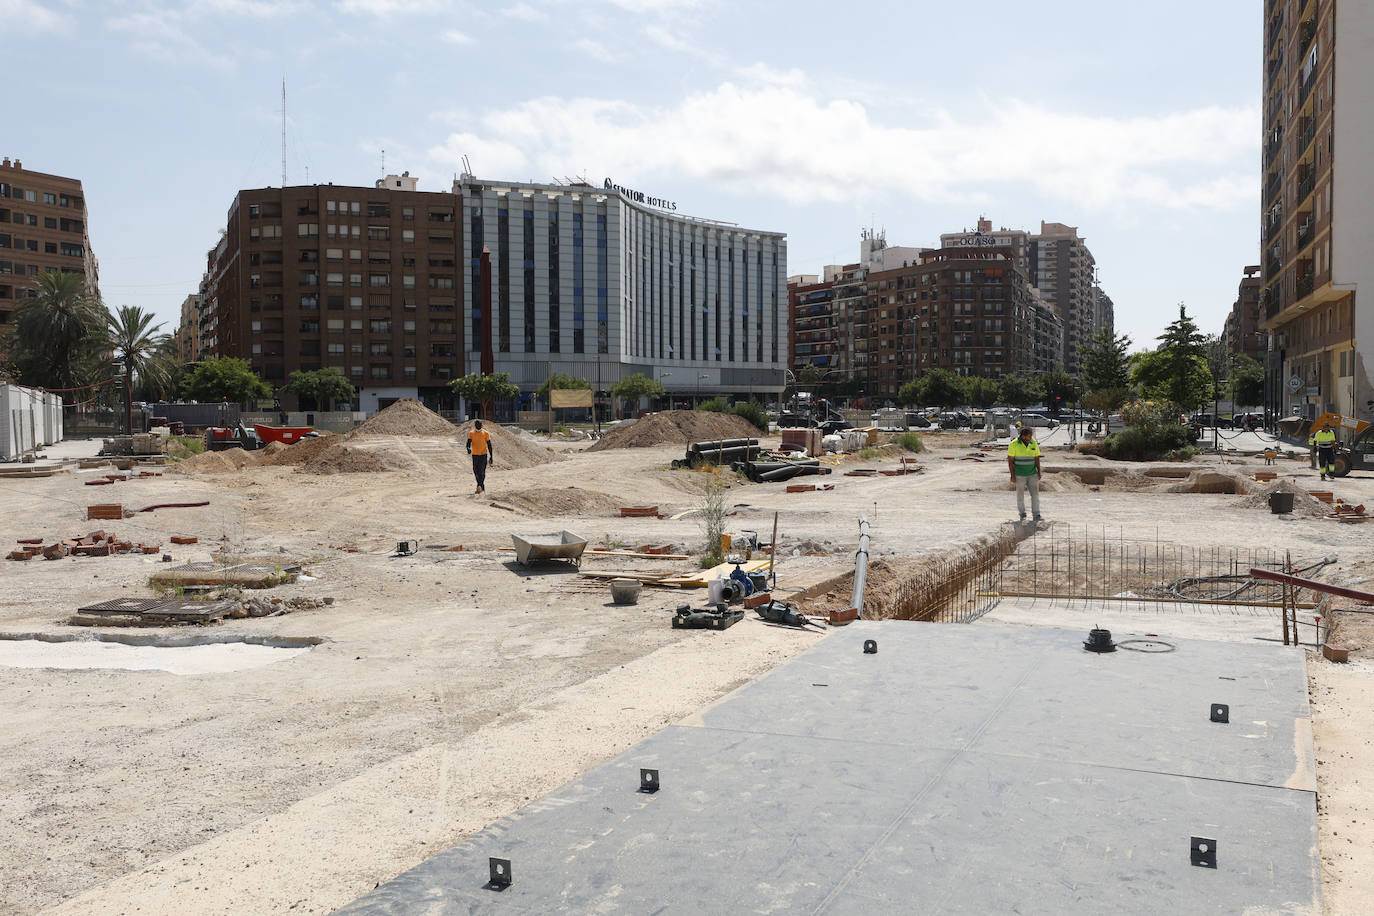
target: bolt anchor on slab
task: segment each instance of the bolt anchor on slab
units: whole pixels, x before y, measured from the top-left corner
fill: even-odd
[[[648,794],[656,793],[660,787],[660,782],[659,771],[655,769],[640,768],[640,782],[639,791]]]
[[[512,882],[511,861],[507,859],[489,857],[489,880],[486,888],[497,890],[503,890],[510,886]]]

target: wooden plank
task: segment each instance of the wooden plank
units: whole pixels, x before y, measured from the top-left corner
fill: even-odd
[[[660,580],[661,584],[683,587],[705,588],[710,580],[717,578],[728,577],[737,564],[731,563],[723,563],[711,568],[695,573],[689,573]],[[747,561],[737,565],[745,572],[752,572],[761,571],[769,567],[770,559],[760,559]]]

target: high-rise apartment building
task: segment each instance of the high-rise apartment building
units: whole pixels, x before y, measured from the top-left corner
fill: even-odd
[[[200,358],[199,331],[201,296],[198,292],[187,296],[182,302],[179,312],[179,321],[173,335],[176,345],[177,360],[183,363],[196,361]]]
[[[1029,238],[1029,263],[1030,279],[1045,302],[1053,306],[1063,322],[1064,330],[1062,363],[1065,370],[1075,376],[1081,372],[1082,362],[1080,347],[1094,335],[1098,327],[1099,302],[1094,257],[1076,228],[1059,223],[1041,221],[1041,231]]]
[[[356,386],[359,409],[375,410],[400,397],[419,397],[436,407],[451,407],[454,401],[446,383],[464,372],[460,266],[462,239],[458,197],[450,192],[421,192],[408,174],[388,176],[371,187],[316,185],[239,191],[229,209],[225,234],[208,256],[200,325],[207,356],[241,356],[269,385],[282,386],[293,371],[336,367]]]
[[[1309,415],[1325,411],[1368,416],[1374,406],[1369,372],[1374,368],[1374,308],[1359,308],[1358,290],[1374,291],[1374,164],[1369,157],[1374,145],[1374,5],[1362,0],[1264,0],[1262,211],[1263,325],[1272,332],[1268,389],[1284,392],[1281,409]]]
[[[59,271],[79,273],[85,278],[88,289],[98,294],[98,263],[91,251],[85,197],[80,180],[24,169],[21,160],[5,157],[0,163],[0,330],[10,322],[13,310],[27,297],[36,295],[35,280],[42,272]]]
[[[1263,284],[1260,265],[1246,266],[1238,288],[1237,297],[1224,323],[1223,338],[1228,353],[1238,356],[1247,356],[1263,363],[1267,349],[1266,334],[1260,327],[1260,295]]]

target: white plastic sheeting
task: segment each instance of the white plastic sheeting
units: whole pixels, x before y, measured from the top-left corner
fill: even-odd
[[[0,460],[17,460],[26,453],[60,441],[63,436],[63,422],[62,401],[59,395],[46,393],[40,390],[0,382]]]

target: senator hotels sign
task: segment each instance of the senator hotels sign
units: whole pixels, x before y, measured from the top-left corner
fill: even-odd
[[[993,247],[1010,244],[1010,239],[999,239],[993,236],[977,233],[950,238],[947,247]]]
[[[642,191],[626,188],[614,183],[608,176],[604,181],[603,187],[607,190],[614,190],[632,202],[660,208],[671,211],[676,211],[677,207],[676,202],[649,196]]]

